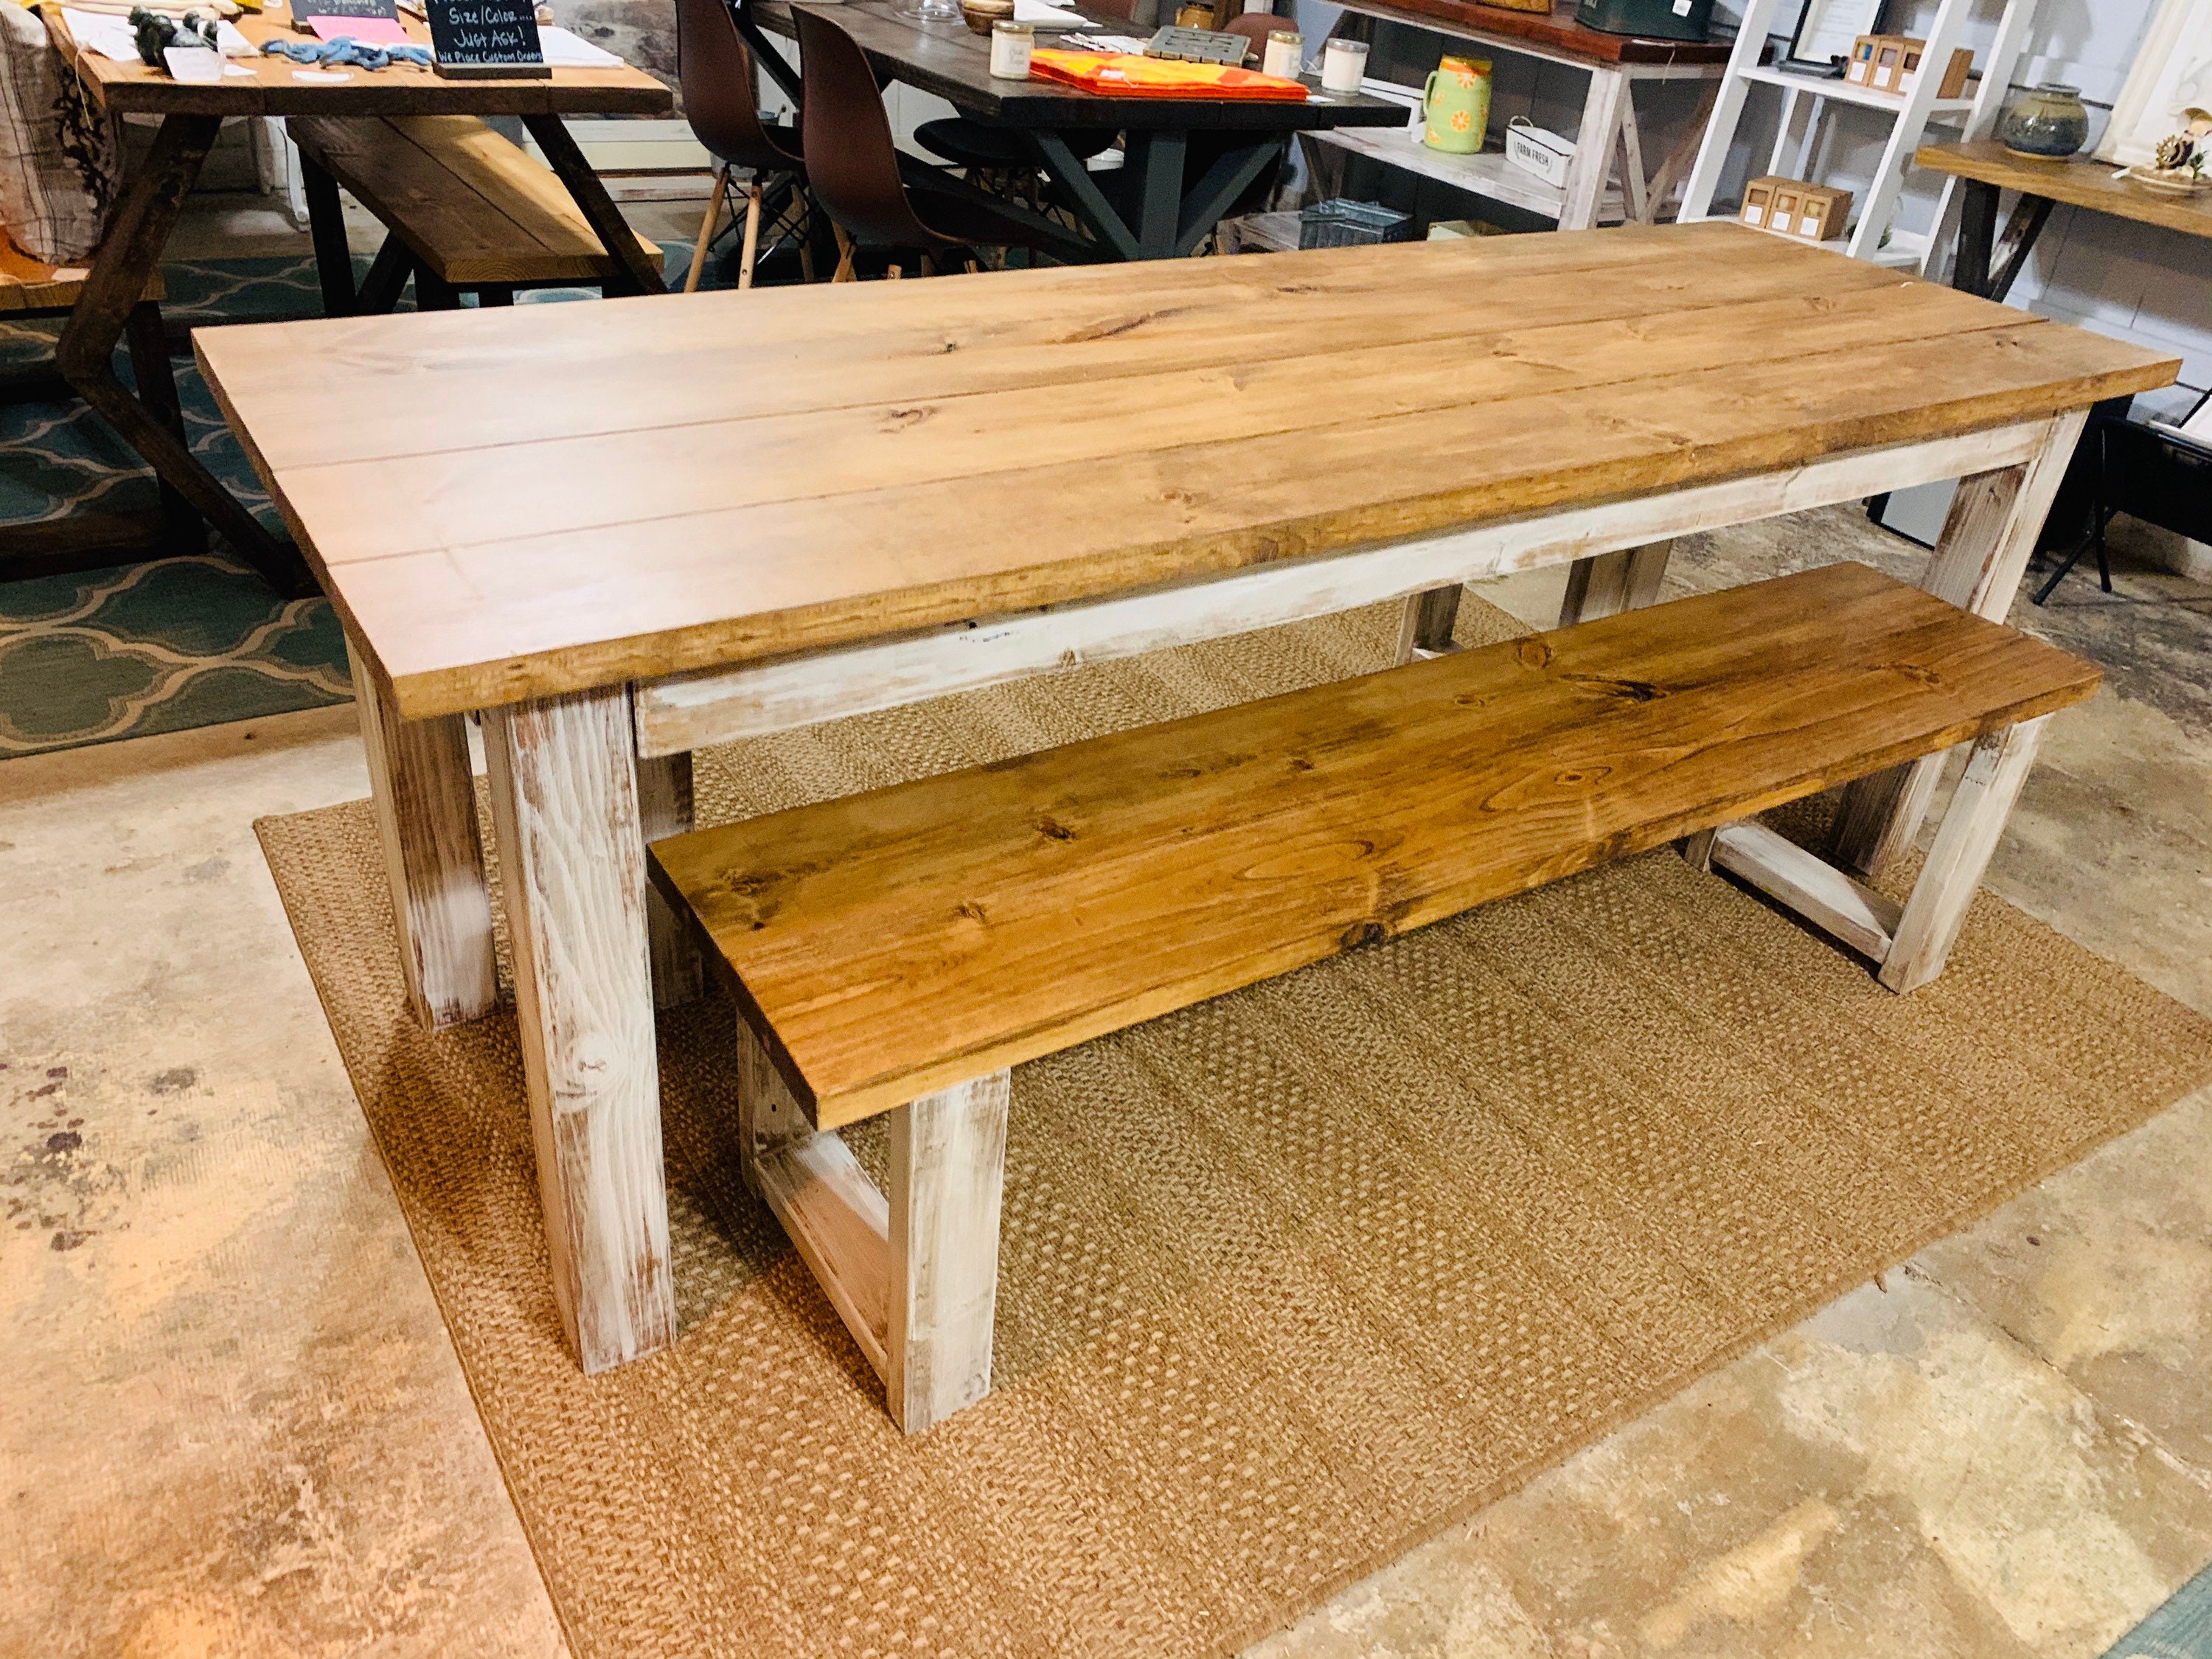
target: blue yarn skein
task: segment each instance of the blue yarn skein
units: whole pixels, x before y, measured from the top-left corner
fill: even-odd
[[[349,36],[342,36],[325,41],[269,40],[263,44],[263,53],[283,56],[295,63],[327,67],[355,67],[373,71],[398,62],[427,68],[434,63],[430,48],[418,45],[391,46],[361,42]]]

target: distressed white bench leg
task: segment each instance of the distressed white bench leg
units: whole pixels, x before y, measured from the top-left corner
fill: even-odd
[[[1455,648],[1453,635],[1463,588],[1456,583],[1410,595],[1404,603],[1396,660],[1400,665],[1449,653]]]
[[[678,1006],[697,998],[704,989],[702,958],[687,926],[657,890],[648,890],[647,918],[655,1005],[662,1008]],[[687,832],[694,827],[692,758],[688,751],[637,761],[637,789],[643,836],[647,843]]]
[[[756,1033],[741,1016],[738,1024],[741,1158],[748,1184],[767,1202],[885,1388],[889,1413],[906,1433],[920,1433],[989,1393],[1009,1075],[1006,1072],[919,1099],[890,1115],[890,1197],[875,1188],[836,1133],[814,1132]]]
[[[2037,753],[2048,715],[1981,739],[1976,744],[1899,923],[1880,977],[1890,989],[1904,994],[1928,983],[1942,973]]]
[[[1697,833],[1676,843],[1682,856],[1692,867],[1700,872],[1709,872],[1713,867],[1715,846],[1720,830],[1717,829]]]
[[[1558,625],[1564,628],[1649,606],[1657,600],[1672,552],[1672,539],[1576,560],[1570,568],[1568,585]]]
[[[416,721],[402,720],[378,678],[349,643],[349,659],[376,817],[392,895],[408,1001],[417,1020],[434,1028],[475,1018],[490,1011],[497,999],[495,947],[464,716],[454,715]]]
[[[990,1388],[1004,1158],[1011,1073],[1003,1072],[923,1097],[890,1115],[890,1288],[885,1382],[890,1410],[907,1433],[918,1433],[986,1395]]]
[[[584,1370],[592,1373],[647,1353],[672,1340],[675,1329],[646,910],[646,879],[629,693],[619,688],[489,711],[483,726],[515,970],[517,1011],[556,1304]]]
[[[1961,480],[1922,586],[1953,605],[2001,623],[2007,617],[2081,434],[2087,413],[2079,411],[2051,420],[2036,456],[2023,464],[1976,475]],[[1844,789],[1831,843],[1831,854],[1841,866],[1874,878],[1916,839],[1939,783],[1945,757],[1938,755],[1859,781]]]

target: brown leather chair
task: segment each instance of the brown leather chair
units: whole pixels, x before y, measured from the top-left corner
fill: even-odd
[[[765,204],[771,185],[802,192],[807,182],[799,133],[789,125],[763,121],[759,106],[753,59],[726,0],[677,0],[678,60],[686,118],[695,135],[720,164],[684,290],[697,289],[734,169],[750,173],[738,279],[740,289],[751,287]]]
[[[860,248],[934,256],[988,246],[1037,248],[1048,246],[1034,229],[974,196],[931,189],[924,178],[909,185],[902,173],[882,96],[864,52],[835,21],[808,9],[794,10],[801,52],[801,134],[812,194],[839,231],[842,255],[836,280],[852,280],[855,252]]]

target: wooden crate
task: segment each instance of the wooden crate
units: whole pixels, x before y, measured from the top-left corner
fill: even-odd
[[[1850,191],[1777,175],[1768,175],[1754,179],[1747,186],[1741,216],[1744,223],[1808,242],[1823,243],[1839,237],[1844,234],[1854,198]]]
[[[1857,38],[1846,73],[1846,81],[1875,90],[1905,94],[1913,90],[1921,72],[1926,42],[1902,35],[1869,35]],[[1937,94],[1950,100],[1963,95],[1972,72],[1973,56],[1970,48],[1955,48]]]

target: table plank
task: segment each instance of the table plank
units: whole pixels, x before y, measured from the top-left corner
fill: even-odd
[[[1971,143],[1922,147],[1914,158],[1917,167],[2074,205],[2102,214],[2159,226],[2202,238],[2212,238],[2212,190],[2189,198],[2164,195],[2116,176],[2119,170],[2110,163],[2082,156],[2049,162],[2017,155],[1995,140]]]
[[[1127,453],[1134,427],[1223,443],[1422,413],[1455,411],[1510,427],[1512,400],[1759,364],[1783,333],[1796,337],[1802,364],[1824,356],[1840,372],[1861,352],[1894,356],[1909,343],[2019,325],[2019,319],[1944,288],[1895,283],[1859,290],[1502,331],[1470,362],[1427,340],[1231,364],[1087,378],[1079,404],[1057,382],[914,397],[592,434],[530,445],[425,452],[374,461],[300,466],[289,477],[286,496],[303,518],[338,526],[319,539],[320,555],[334,567],[415,551],[621,526],[635,514],[626,480],[648,470],[665,482],[654,507],[657,520],[972,478],[988,489],[993,474],[1089,462],[1106,468]],[[350,502],[383,497],[388,505],[374,520],[347,518]],[[1326,400],[1312,395],[1318,384],[1339,388]],[[1838,274],[1866,268],[1837,261]]]
[[[1732,40],[1688,41],[1616,34],[1583,26],[1577,21],[1578,0],[1556,0],[1549,11],[1525,12],[1468,0],[1360,0],[1355,9],[1365,15],[1418,27],[1433,27],[1429,19],[1456,25],[1470,35],[1498,40],[1509,51],[1512,41],[1524,42],[1573,60],[1593,64],[1722,66],[1734,48]]]
[[[372,72],[355,70],[344,82],[301,82],[293,77],[298,66],[286,58],[263,57],[237,61],[253,70],[253,79],[228,78],[209,85],[179,83],[165,71],[135,62],[119,63],[81,47],[70,34],[57,5],[45,8],[54,43],[100,104],[112,112],[223,116],[595,113],[667,115],[674,107],[671,90],[650,76],[627,64],[599,69],[556,68],[550,78],[443,80],[429,70],[398,64]],[[311,40],[293,31],[283,3],[237,19],[238,28],[258,48],[267,39]],[[403,12],[400,21],[413,40],[429,45],[427,25]]]
[[[654,881],[684,895],[780,1048],[780,1068],[824,1129],[1611,860],[1814,793],[1843,779],[2080,702],[2096,689],[2096,667],[1861,566],[1844,563],[1522,641],[665,841],[653,847]]]
[[[1195,368],[1290,354],[1300,340],[1374,345],[1466,338],[1504,329],[1676,312],[1692,301],[1717,305],[1900,284],[1898,272],[1836,259],[1815,275],[1794,245],[1717,225],[1492,240],[1478,262],[1445,242],[1186,262],[1170,298],[1136,264],[1121,264],[934,279],[927,284],[769,289],[688,296],[684,329],[670,331],[656,308],[627,302],[590,307],[591,319],[550,331],[519,313],[428,313],[416,318],[399,352],[386,319],[331,319],[228,331],[216,343],[223,373],[256,386],[255,436],[266,462],[278,467],[567,437],[880,401],[1146,372],[1165,361]],[[1285,331],[1254,331],[1247,316],[1285,319]],[[1652,256],[1686,246],[1698,252],[1692,264]]]
[[[1728,477],[2061,412],[2171,381],[2172,361],[1731,226],[1488,241],[785,292],[751,324],[737,305],[567,307],[521,329],[499,313],[199,332],[201,362],[295,531],[410,719],[765,657]],[[518,396],[518,363],[538,348],[591,407],[550,427],[541,396]],[[1279,270],[1262,326],[1222,300],[1221,265]],[[300,445],[301,376],[313,374],[329,452]],[[319,327],[349,331],[338,350],[271,349]],[[711,371],[684,353],[703,335],[720,336]],[[1605,299],[1659,272],[1678,287]],[[1425,298],[1448,325],[1413,319]]]

